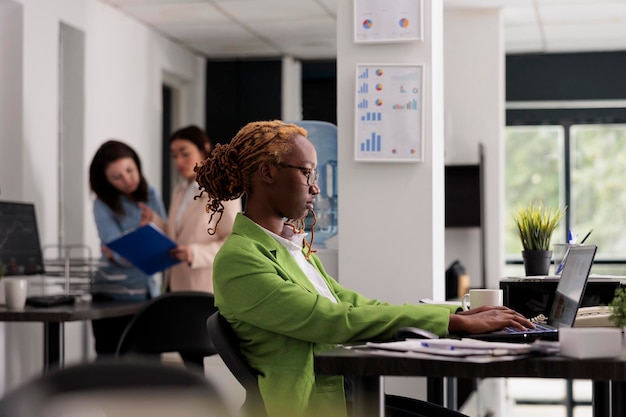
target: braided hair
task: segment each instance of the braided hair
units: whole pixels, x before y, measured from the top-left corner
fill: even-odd
[[[290,153],[294,145],[294,138],[298,135],[307,136],[306,130],[294,124],[288,124],[278,120],[253,122],[249,123],[239,130],[229,144],[218,144],[207,158],[200,165],[195,167],[196,179],[200,189],[200,194],[195,198],[199,198],[206,192],[210,200],[206,207],[206,211],[211,214],[209,225],[216,213],[218,217],[214,228],[209,227],[208,234],[214,234],[224,210],[223,201],[233,200],[250,193],[253,174],[257,171],[259,164],[263,162],[270,164],[281,164],[285,156]],[[289,223],[296,232],[302,232],[304,228],[304,219],[290,219]],[[310,250],[312,243],[312,240],[304,243]]]

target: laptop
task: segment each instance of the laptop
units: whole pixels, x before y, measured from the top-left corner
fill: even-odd
[[[550,311],[546,324],[537,324],[535,329],[522,330],[511,328],[489,333],[468,335],[464,336],[469,338],[492,341],[511,342],[531,342],[538,339],[547,340],[558,340],[558,329],[562,327],[573,327],[575,322],[578,310],[581,304],[591,268],[598,247],[591,245],[583,246],[571,247],[555,292]]]

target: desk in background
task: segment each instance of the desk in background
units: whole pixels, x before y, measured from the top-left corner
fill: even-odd
[[[593,417],[626,417],[626,355],[623,351],[621,358],[579,360],[556,356],[520,358],[513,360],[479,363],[458,359],[447,358],[443,360],[399,353],[377,353],[340,347],[333,350],[318,354],[314,358],[315,373],[321,375],[344,375],[352,378],[353,386],[353,416],[364,417],[379,416],[382,395],[380,380],[380,376],[419,376],[428,378],[428,401],[443,405],[443,378],[449,377],[456,378],[524,377],[538,378],[585,379],[593,380]]]
[[[539,278],[525,277],[523,278],[507,278],[500,281],[500,287],[503,291],[503,304],[517,311],[527,317],[531,318],[541,314],[548,317],[558,282],[558,277]],[[614,278],[603,278],[591,276],[588,281],[582,301],[582,307],[602,305],[608,305],[613,298],[615,289],[626,286],[626,276],[622,279]]]
[[[145,301],[136,302],[108,301],[96,302],[78,301],[73,305],[64,305],[44,308],[34,307],[27,305],[23,311],[9,310],[4,306],[0,306],[0,322],[41,322],[44,326],[44,371],[63,366],[64,356],[64,322],[81,321],[117,317],[135,314],[143,305]]]

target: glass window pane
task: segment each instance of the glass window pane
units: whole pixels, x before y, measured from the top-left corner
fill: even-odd
[[[624,213],[626,205],[626,124],[612,124],[610,125],[579,125],[571,127],[571,206],[570,210],[571,226],[575,234],[578,234],[580,239],[593,227],[593,232],[585,243],[598,245],[597,259],[623,259],[626,252],[626,217]]]
[[[547,126],[508,126],[505,130],[505,209],[504,216],[505,238],[505,253],[509,259],[516,259],[521,258],[522,247],[513,218],[514,212],[521,207],[526,207],[531,201],[540,200],[548,207],[564,206],[563,179],[564,168],[563,157],[564,132],[561,126]],[[563,220],[553,236],[552,242],[563,242],[565,224]]]

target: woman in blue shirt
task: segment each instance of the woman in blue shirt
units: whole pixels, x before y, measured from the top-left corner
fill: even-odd
[[[141,170],[141,163],[137,154],[131,147],[119,141],[109,140],[98,149],[90,165],[90,186],[96,197],[93,207],[94,217],[101,243],[103,266],[98,270],[94,291],[94,297],[105,297],[109,299],[126,300],[145,300],[157,296],[159,291],[154,277],[145,274],[104,245],[128,231],[152,222],[161,229],[165,224],[165,211],[163,202],[154,188],[149,186]],[[94,320],[92,324],[98,355],[114,354],[121,335],[132,316],[121,318]]]

